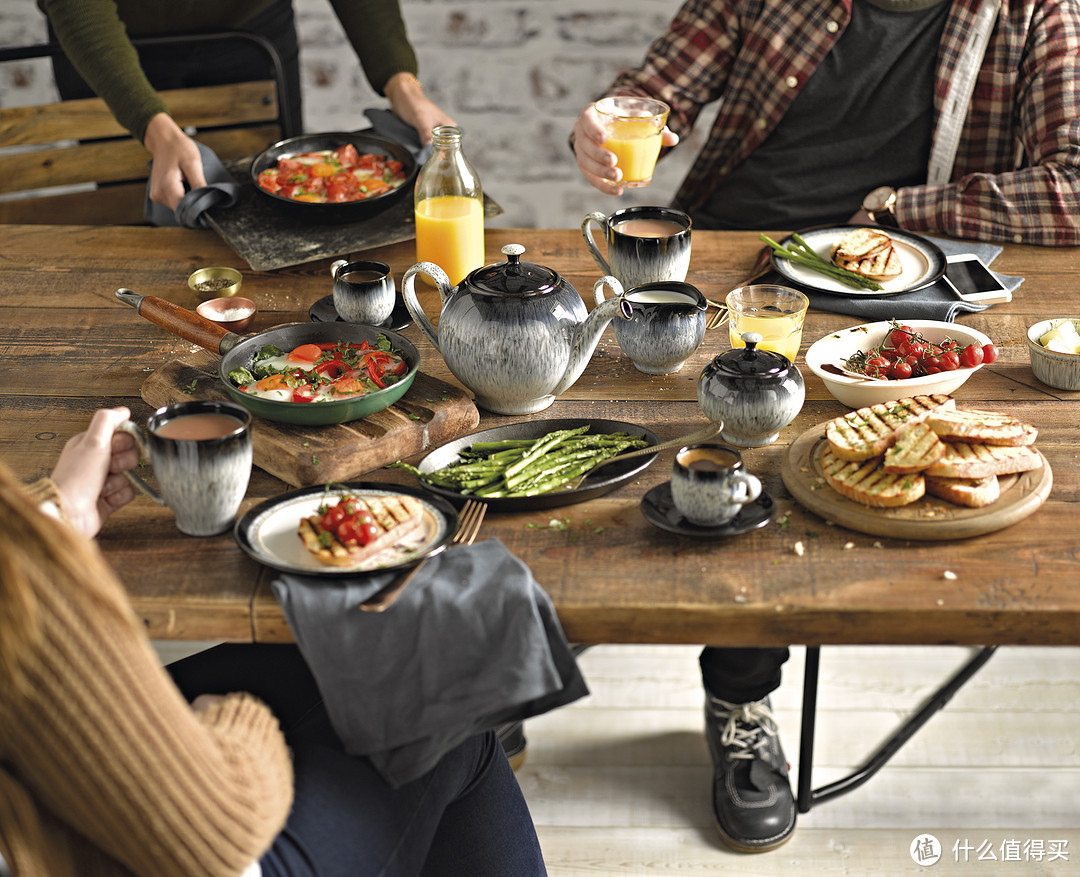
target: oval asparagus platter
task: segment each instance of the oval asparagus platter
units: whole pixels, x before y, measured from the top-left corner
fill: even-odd
[[[655,461],[658,453],[646,454],[599,468],[570,490],[559,487],[574,480],[596,462],[632,449],[659,444],[659,438],[650,430],[628,422],[600,419],[543,419],[497,427],[468,435],[443,445],[423,458],[415,471],[421,485],[432,492],[457,501],[473,499],[486,503],[490,512],[539,510],[582,502],[611,492],[634,478]]]

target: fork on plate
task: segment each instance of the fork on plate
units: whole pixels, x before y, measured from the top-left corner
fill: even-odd
[[[474,500],[467,500],[460,512],[458,526],[451,540],[451,544],[462,545],[471,545],[477,537],[487,510],[487,504]],[[369,612],[381,612],[387,609],[427,562],[430,555],[423,558],[397,581],[383,589],[360,605],[361,610]]]

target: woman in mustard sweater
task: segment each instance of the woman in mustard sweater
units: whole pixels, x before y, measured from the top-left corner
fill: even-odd
[[[546,874],[536,837],[520,790],[492,732],[473,738],[446,756],[429,775],[393,791],[362,758],[347,756],[331,730],[313,684],[295,648],[283,646],[260,650],[261,676],[227,694],[202,695],[189,704],[158,660],[119,583],[87,536],[94,535],[109,514],[133,498],[122,472],[137,463],[130,437],[114,428],[129,415],[126,409],[104,409],[65,448],[51,477],[24,490],[0,463],[0,791],[0,853],[17,877],[98,877],[136,874],[157,877],[432,875],[498,877]],[[235,666],[216,672],[213,649],[178,674],[193,698],[199,669],[236,677]],[[270,704],[250,694],[257,685]]]
[[[205,185],[201,157],[193,141],[175,124],[157,91],[265,78],[268,64],[258,49],[231,44],[227,50],[212,44],[147,49],[140,57],[129,38],[234,30],[266,37],[277,49],[286,72],[288,100],[294,133],[302,133],[299,51],[291,0],[36,0],[47,17],[51,34],[67,55],[54,61],[57,84],[63,99],[101,96],[117,119],[154,156],[150,187],[151,199],[174,210],[184,193],[185,180],[192,189]],[[407,36],[398,0],[330,0],[374,90],[388,98],[392,111],[417,131],[422,143],[430,143],[432,127],[456,122],[426,96],[417,77],[418,61]]]

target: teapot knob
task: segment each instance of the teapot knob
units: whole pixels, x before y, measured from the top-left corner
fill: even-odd
[[[748,348],[752,348],[755,347],[762,342],[763,338],[761,334],[754,332],[746,332],[741,335],[742,340],[743,340]]]
[[[508,257],[509,261],[513,262],[517,262],[525,251],[525,246],[518,244],[508,244],[501,247],[501,252]]]

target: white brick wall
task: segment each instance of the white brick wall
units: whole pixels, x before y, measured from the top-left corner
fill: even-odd
[[[420,75],[428,93],[466,129],[465,150],[479,174],[486,191],[505,208],[506,214],[489,224],[498,226],[577,227],[587,211],[612,210],[629,203],[668,203],[699,143],[699,134],[662,162],[653,185],[618,200],[600,193],[583,182],[566,142],[579,110],[623,68],[638,61],[652,38],[664,28],[682,0],[402,0],[409,35],[420,59]],[[327,0],[295,0],[302,50],[306,131],[366,127],[363,108],[386,105],[371,89]],[[29,0],[0,0],[0,41],[16,46],[45,39],[43,16]],[[46,64],[0,74],[0,106],[54,99]],[[703,118],[698,130],[708,130]]]

